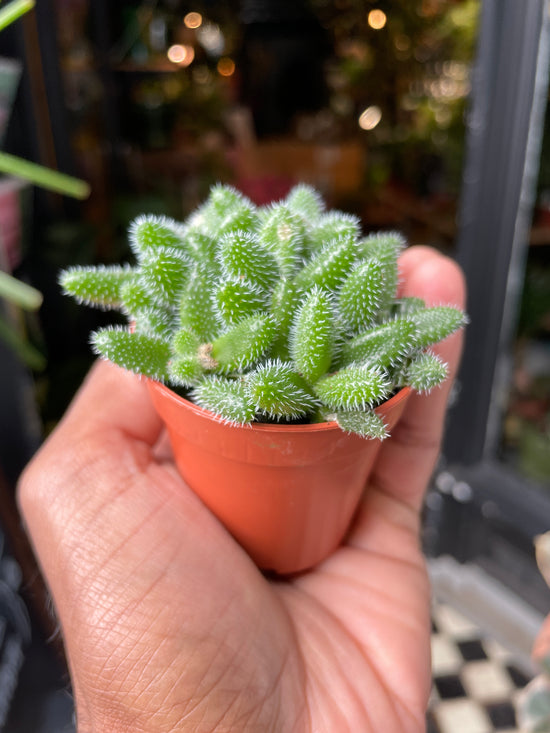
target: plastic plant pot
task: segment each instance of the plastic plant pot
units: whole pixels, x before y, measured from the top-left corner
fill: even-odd
[[[149,381],[148,386],[155,407],[168,430],[176,463],[183,478],[261,569],[287,575],[312,568],[332,553],[343,541],[353,519],[382,442],[346,433],[334,422],[300,425],[254,423],[246,426],[225,425],[218,417],[181,397],[159,382]],[[391,431],[401,416],[410,394],[410,388],[405,388],[376,409]]]

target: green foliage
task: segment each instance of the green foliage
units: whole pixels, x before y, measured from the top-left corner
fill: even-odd
[[[337,412],[336,417],[338,424],[345,432],[354,433],[366,438],[384,440],[388,435],[387,429],[381,417],[372,410],[356,410],[345,412]]]
[[[441,341],[466,324],[466,319],[463,313],[449,306],[437,306],[418,310],[411,316],[417,329],[416,344],[419,348],[425,348]]]
[[[245,316],[250,315],[267,305],[265,296],[260,289],[244,279],[232,278],[220,280],[213,294],[215,310],[222,324],[229,325],[237,323]]]
[[[290,355],[297,370],[313,384],[327,372],[331,364],[335,345],[333,309],[330,296],[327,292],[314,287],[305,297],[296,314],[290,340]]]
[[[304,222],[309,223],[316,222],[325,209],[324,201],[318,192],[310,186],[306,184],[297,184],[289,194],[286,202],[290,210],[298,215]]]
[[[175,248],[161,246],[156,249],[149,250],[143,255],[139,280],[146,292],[150,294],[153,302],[165,305],[170,305],[173,296],[179,294],[183,288],[188,276],[189,262],[183,251]]]
[[[160,248],[175,248],[183,246],[183,232],[180,225],[167,217],[148,215],[141,215],[130,224],[129,231],[129,241],[132,249],[138,258],[140,258],[150,252],[154,252]]]
[[[80,301],[97,307],[118,309],[128,317],[129,327],[107,327],[91,335],[95,352],[121,366],[173,386],[191,389],[190,399],[229,423],[244,424],[255,421],[335,419],[343,430],[368,438],[383,439],[388,430],[374,408],[405,384],[423,393],[446,379],[447,367],[428,348],[466,324],[464,313],[447,305],[427,308],[420,298],[397,298],[398,257],[406,242],[396,233],[373,234],[362,239],[358,219],[341,211],[325,211],[324,201],[312,187],[303,184],[295,187],[285,200],[258,209],[233,187],[216,185],[205,203],[183,223],[159,216],[139,216],[130,226],[129,234],[137,265],[70,269],[59,278],[65,292]]]
[[[338,239],[352,239],[356,241],[360,234],[360,222],[358,218],[352,215],[337,211],[331,211],[322,215],[316,225],[311,228],[308,243],[310,251],[318,251],[331,242]]]
[[[367,329],[374,321],[381,307],[384,290],[384,278],[382,265],[377,259],[371,259],[357,265],[348,276],[342,286],[339,296],[339,305],[343,320],[350,333],[357,334]]]
[[[315,408],[317,401],[311,392],[305,379],[297,373],[293,364],[276,360],[259,366],[248,376],[246,383],[249,394],[255,406],[256,411],[270,418],[284,418],[288,419],[297,418],[308,414]]]
[[[276,260],[281,273],[288,277],[292,277],[298,267],[303,255],[306,232],[305,220],[297,213],[293,212],[288,205],[278,203],[267,210],[262,220],[258,232],[258,238],[261,244],[272,253]]]
[[[325,377],[318,381],[315,387],[316,394],[326,406],[334,410],[359,410],[372,407],[387,398],[391,392],[391,383],[381,370],[365,365],[352,365],[342,369],[334,374]]]
[[[219,329],[219,323],[212,295],[212,275],[209,269],[198,266],[191,274],[179,300],[179,314],[180,326],[187,327],[195,331],[200,339],[207,341],[215,337]]]
[[[421,354],[414,360],[408,366],[405,373],[405,383],[409,385],[418,392],[428,392],[434,387],[438,385],[447,377],[448,369],[446,364],[436,355],[430,352],[426,352]]]
[[[223,421],[234,424],[248,424],[255,418],[255,408],[248,391],[243,382],[224,378],[215,375],[205,377],[192,393],[193,401],[200,406],[220,416]]]
[[[416,329],[413,320],[397,318],[375,326],[346,342],[343,348],[341,359],[342,364],[349,364],[353,362],[374,364],[387,368],[399,365],[410,353],[416,341]]]
[[[92,334],[91,341],[94,349],[99,355],[128,370],[150,377],[159,381],[165,381],[168,376],[168,363],[170,356],[170,349],[166,341],[150,336],[129,331],[120,327],[106,327]]]
[[[212,342],[211,355],[217,364],[216,368],[223,373],[240,372],[246,369],[258,361],[268,350],[275,337],[275,324],[272,317],[268,314],[257,314],[242,319],[228,331]]]
[[[132,281],[132,271],[129,267],[113,266],[99,266],[97,267],[78,267],[70,268],[63,272],[60,278],[60,283],[64,291],[75,298],[78,302],[107,309],[121,307],[121,289],[128,283]]]
[[[352,268],[357,256],[357,249],[356,240],[350,236],[345,236],[330,241],[310,258],[296,276],[296,284],[303,290],[307,290],[315,286],[332,291],[336,291],[342,283]]]
[[[274,255],[259,243],[258,238],[246,232],[238,231],[229,234],[221,240],[218,249],[218,257],[222,267],[222,275],[234,278],[245,279],[258,288],[266,291],[270,290],[279,277],[279,269]]]

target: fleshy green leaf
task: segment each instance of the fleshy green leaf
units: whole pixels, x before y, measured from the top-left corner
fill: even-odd
[[[156,308],[144,308],[136,311],[133,315],[134,329],[136,333],[140,333],[158,337],[164,340],[169,340],[174,327],[175,317],[173,311],[158,307]]]
[[[196,333],[202,341],[211,341],[219,332],[219,324],[212,298],[212,281],[209,271],[198,267],[192,272],[180,298],[180,315],[179,326],[189,328]]]
[[[240,321],[229,330],[212,342],[211,356],[218,364],[219,371],[228,372],[244,370],[257,362],[268,350],[275,337],[275,324],[271,316],[267,314],[255,314]]]
[[[283,275],[287,277],[292,277],[297,269],[302,258],[304,250],[305,226],[304,219],[280,202],[267,210],[258,231],[258,239],[274,256]]]
[[[424,309],[426,306],[424,300],[418,297],[411,296],[407,297],[403,297],[395,301],[393,311],[396,316],[406,317]]]
[[[335,411],[344,411],[364,409],[378,404],[388,396],[391,389],[391,385],[385,376],[375,368],[353,365],[343,369],[336,373],[321,379],[315,386],[315,392],[326,406]]]
[[[296,277],[295,281],[298,287],[304,290],[310,289],[316,285],[322,288],[332,290],[338,288],[351,270],[357,253],[357,246],[355,240],[350,237],[344,237],[330,242],[326,245],[306,263]]]
[[[425,348],[441,341],[464,326],[467,321],[463,312],[456,308],[449,306],[436,306],[417,311],[411,316],[417,328],[416,345],[420,348]]]
[[[170,383],[175,386],[190,387],[197,385],[200,380],[204,375],[204,372],[196,354],[190,354],[188,355],[177,355],[173,356],[168,363],[168,371]]]
[[[337,239],[348,239],[357,240],[360,234],[360,220],[355,215],[339,211],[333,210],[323,214],[315,220],[308,233],[308,242],[311,251],[316,252],[323,248],[328,244]]]
[[[189,223],[190,228],[201,232],[217,239],[230,232],[250,230],[257,222],[256,208],[249,199],[231,186],[218,184],[212,187],[209,198],[203,206],[190,218]]]
[[[143,255],[141,265],[140,281],[150,295],[153,302],[165,306],[177,306],[180,294],[188,278],[190,265],[188,257],[183,250],[164,246],[151,250],[147,250]]]
[[[293,370],[292,365],[278,360],[274,360],[260,365],[248,375],[245,382],[251,399],[255,405],[256,411],[272,418],[285,418],[290,419],[303,416],[313,411],[317,402],[309,387],[303,378]]]
[[[186,249],[193,264],[211,272],[213,277],[220,275],[220,266],[216,258],[217,249],[215,239],[207,234],[192,230],[187,230],[185,236],[185,243]]]
[[[358,264],[348,276],[342,286],[339,298],[339,308],[345,324],[352,333],[356,334],[367,329],[373,323],[382,304],[384,289],[384,281],[383,268],[377,260],[373,259]]]
[[[171,348],[175,355],[185,355],[196,354],[200,345],[200,340],[197,334],[191,329],[187,327],[182,327],[173,334],[171,340]]]
[[[215,184],[211,189],[206,205],[212,214],[216,215],[220,220],[225,218],[233,211],[243,205],[252,210],[254,208],[252,203],[244,195],[231,185],[221,184]]]
[[[178,249],[183,247],[184,234],[184,230],[182,225],[168,217],[151,215],[140,215],[130,224],[129,231],[129,239],[131,248],[139,260],[143,254],[157,249],[157,247]]]
[[[96,267],[73,267],[61,272],[60,283],[64,293],[74,297],[78,302],[107,309],[112,308],[119,308],[121,304],[121,288],[134,278],[135,270],[127,266],[106,266],[100,265]]]
[[[244,231],[252,229],[257,223],[257,215],[253,207],[246,204],[242,204],[231,211],[220,222],[217,233],[220,237],[229,233],[239,231]]]
[[[267,299],[265,293],[252,283],[242,279],[231,278],[221,280],[213,294],[213,300],[216,312],[221,322],[226,325],[231,325],[239,322],[245,317],[249,316],[267,306]]]
[[[170,355],[169,344],[165,341],[155,337],[144,334],[133,333],[121,327],[107,327],[92,334],[91,338],[92,344],[96,353],[114,363],[132,372],[139,373],[165,383],[168,378],[168,371],[167,366]]]
[[[360,257],[364,259],[374,259],[382,265],[384,290],[382,296],[381,310],[388,309],[396,296],[398,281],[398,258],[406,243],[402,235],[396,232],[372,234],[359,242]]]
[[[323,212],[325,207],[324,202],[320,194],[311,186],[307,184],[297,184],[290,192],[285,202],[291,212],[298,214],[306,222],[315,222]]]
[[[289,342],[289,332],[298,304],[300,301],[299,292],[293,280],[281,279],[274,289],[272,294],[271,313],[276,323],[277,330],[277,335],[271,350],[271,354],[273,358],[278,358],[284,361],[290,359]]]
[[[253,421],[255,414],[255,410],[248,391],[241,380],[231,380],[216,376],[211,376],[206,378],[193,390],[192,397],[195,403],[219,416],[226,422],[234,424],[246,424]]]
[[[141,311],[153,308],[153,300],[150,292],[146,287],[144,283],[140,281],[138,275],[133,277],[123,284],[120,290],[121,309],[131,318]]]
[[[222,271],[225,276],[235,279],[239,278],[247,281],[256,287],[265,290],[271,289],[279,275],[279,269],[273,254],[261,245],[257,237],[247,232],[237,231],[229,234],[222,238],[218,247],[218,257],[222,267]]]
[[[361,257],[367,259],[372,257],[384,261],[388,258],[390,262],[397,258],[406,246],[406,241],[402,235],[398,232],[393,232],[380,232],[372,234],[362,239],[360,243]]]
[[[405,372],[404,379],[405,384],[409,385],[415,390],[419,392],[427,392],[444,381],[448,374],[448,367],[438,356],[431,352],[425,352],[416,357],[408,366]]]
[[[296,314],[291,332],[290,343],[290,354],[297,371],[303,375],[309,382],[315,382],[328,371],[333,357],[335,342],[335,333],[332,302],[329,294],[315,287],[305,297]]]
[[[388,435],[387,428],[382,418],[372,410],[354,410],[356,411],[340,412],[336,413],[336,419],[339,425],[345,432],[354,433],[364,438],[384,440]]]
[[[171,339],[170,345],[172,356],[168,364],[168,368],[170,377],[170,381],[173,385],[188,387],[195,385],[199,382],[200,378],[204,376],[204,370],[199,357],[200,340],[195,332],[188,328],[181,328],[174,333]]]
[[[376,364],[384,368],[397,365],[408,355],[416,344],[416,329],[415,324],[412,320],[398,318],[373,328],[352,339],[344,345],[340,359],[343,365],[359,362]]]

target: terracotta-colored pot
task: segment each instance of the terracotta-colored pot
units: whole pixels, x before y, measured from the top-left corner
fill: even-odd
[[[154,405],[167,427],[178,469],[188,484],[262,569],[288,574],[311,568],[333,552],[343,540],[356,510],[381,444],[380,440],[367,440],[352,434],[346,434],[333,422],[302,425],[254,424],[250,426],[227,426],[211,413],[182,398],[163,385],[150,380],[149,389]],[[394,427],[402,413],[411,390],[406,387],[377,409],[390,429]]]

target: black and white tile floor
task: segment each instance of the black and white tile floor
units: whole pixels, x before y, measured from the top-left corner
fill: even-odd
[[[478,626],[447,604],[435,602],[432,614],[432,669],[433,687],[427,719],[427,733],[518,733],[514,703],[517,693],[530,680],[530,675],[518,665],[514,653],[500,643],[481,632]]]
[[[431,567],[433,594],[432,621],[432,691],[427,718],[427,733],[522,733],[516,720],[515,702],[519,693],[537,672],[530,660],[530,649],[542,618],[477,568],[459,565],[449,559],[436,560]]]

